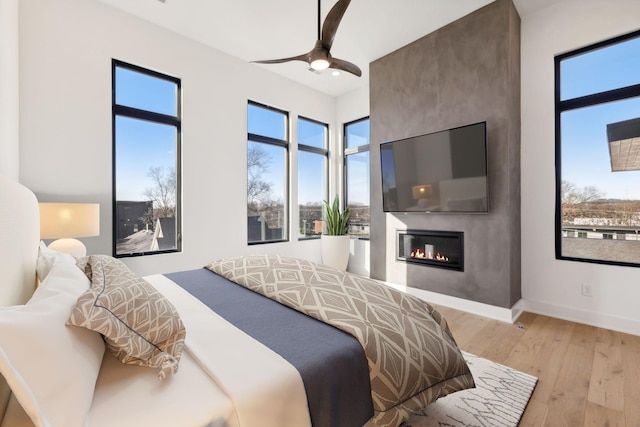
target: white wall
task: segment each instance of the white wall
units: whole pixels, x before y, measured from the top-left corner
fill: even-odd
[[[19,74],[18,9],[18,0],[0,0],[0,173],[14,179],[19,179],[19,150],[18,146],[19,136]]]
[[[637,306],[640,299],[640,269],[556,260],[554,252],[555,173],[554,130],[554,56],[640,28],[640,3],[636,0],[564,0],[538,12],[522,16],[522,152],[522,185],[522,293],[526,308],[532,311],[609,328],[640,334],[640,311]],[[581,283],[592,285],[594,297],[584,297],[581,293]]]
[[[21,0],[20,5],[20,151],[19,178],[43,200],[96,201],[101,203],[101,237],[84,239],[90,252],[111,253],[111,87],[110,62],[113,57],[182,78],[184,97],[183,158],[184,214],[184,253],[127,259],[127,263],[141,274],[196,268],[217,257],[268,251],[320,260],[319,241],[292,242],[272,245],[246,246],[246,214],[226,207],[245,205],[246,100],[251,99],[290,111],[333,124],[334,144],[342,144],[341,124],[369,115],[368,90],[364,89],[334,99],[291,82],[258,67],[250,65],[95,2],[80,0]],[[615,6],[599,0],[565,0],[522,19],[522,291],[527,310],[640,334],[640,311],[636,310],[640,295],[640,269],[610,266],[556,260],[554,254],[554,167],[553,56],[639,28],[640,3],[635,0],[615,0]],[[369,242],[354,242],[349,270],[368,275]],[[0,172],[17,173],[18,165],[3,156],[16,148],[6,141],[4,126],[0,143]],[[581,283],[593,285],[594,297],[581,296]],[[0,75],[0,89],[18,77]],[[3,63],[8,43],[2,32]],[[334,192],[343,184],[337,179],[331,184]],[[14,0],[0,0],[2,6],[15,4]],[[4,15],[0,27],[7,32]]]
[[[43,201],[76,201],[99,202],[101,206],[101,233],[100,237],[83,239],[90,253],[111,253],[112,218],[111,93],[111,59],[115,58],[178,77],[182,80],[183,100],[183,252],[125,259],[126,263],[139,274],[159,273],[199,267],[216,258],[251,253],[275,253],[298,256],[320,262],[319,240],[298,242],[295,233],[291,242],[256,246],[247,246],[246,193],[246,111],[248,99],[290,111],[292,121],[298,114],[334,125],[335,115],[335,99],[290,81],[257,66],[241,61],[94,1],[80,0],[21,0],[20,5],[20,179]],[[297,224],[297,209],[292,209],[291,224]],[[290,191],[295,195],[298,189],[291,185]],[[291,163],[294,176],[296,164]]]

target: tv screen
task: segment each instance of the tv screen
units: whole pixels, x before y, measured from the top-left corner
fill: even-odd
[[[486,121],[466,126],[380,144],[383,199],[383,211],[388,212],[438,212],[461,213],[488,213],[487,154]]]

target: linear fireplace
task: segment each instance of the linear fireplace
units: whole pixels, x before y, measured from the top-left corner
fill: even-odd
[[[464,233],[460,232],[420,230],[397,230],[397,260],[430,266],[460,271],[464,271],[464,252],[463,237]]]

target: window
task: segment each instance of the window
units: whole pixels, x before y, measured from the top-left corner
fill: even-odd
[[[327,200],[328,188],[327,182],[328,156],[328,125],[305,118],[298,118],[298,193],[299,215],[299,239],[319,238],[322,232],[323,201]]]
[[[288,240],[288,202],[288,171],[289,119],[286,112],[252,102],[248,102],[247,189],[248,244],[284,241]]]
[[[364,118],[344,125],[344,142],[345,148],[344,152],[345,200],[350,211],[349,234],[355,237],[368,239],[370,226],[370,158],[369,147],[370,143],[369,118]]]
[[[166,75],[114,60],[112,64],[112,74],[113,178],[114,196],[113,221],[114,257],[181,251],[180,198],[180,137],[181,131],[180,80]]]
[[[636,236],[640,227],[640,155],[640,91],[640,31],[555,57],[556,92],[556,257],[560,259],[611,264],[640,265],[640,242],[613,236]],[[589,233],[579,232],[580,239],[566,238],[566,230],[577,228],[590,229]]]

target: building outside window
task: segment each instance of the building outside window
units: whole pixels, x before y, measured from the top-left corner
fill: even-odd
[[[328,148],[328,125],[323,123],[300,117],[298,121],[298,193],[299,215],[299,239],[319,238],[322,233],[323,224],[322,220],[324,207],[322,202],[327,200],[328,190]]]
[[[349,234],[354,237],[369,239],[370,232],[370,154],[369,150],[370,144],[370,138],[369,117],[344,124],[344,165],[345,187],[345,201],[350,210]]]
[[[640,265],[640,243],[637,239],[640,224],[640,109],[640,31],[638,31],[555,57],[556,92],[556,258],[568,260],[627,265]],[[583,229],[578,233],[579,239],[565,238],[569,229]]]
[[[251,244],[288,241],[288,188],[289,118],[287,112],[249,101],[248,106],[247,183],[247,209],[248,243]]]
[[[181,251],[180,173],[181,133],[180,79],[119,61],[113,60],[112,67],[113,182],[113,240],[114,256],[119,257]]]

